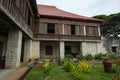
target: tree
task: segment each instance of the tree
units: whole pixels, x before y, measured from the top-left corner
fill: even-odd
[[[112,35],[115,36],[119,35],[120,33],[120,13],[115,13],[117,14],[113,14],[106,16],[108,15],[99,15],[92,17],[95,18],[104,20],[103,24],[101,24],[101,32],[102,36],[108,36],[108,37]]]

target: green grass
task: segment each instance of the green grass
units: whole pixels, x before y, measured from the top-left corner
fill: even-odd
[[[96,65],[95,68],[91,69],[91,72],[85,75],[84,80],[112,80],[112,75],[114,74],[110,73],[105,73],[102,65]]]
[[[112,75],[114,74],[110,73],[105,73],[102,65],[95,65],[94,68],[92,68],[90,73],[85,74],[83,80],[112,80]],[[65,72],[62,68],[62,66],[57,66],[53,68],[50,73],[50,79],[48,80],[74,80],[74,78],[71,74],[70,72]],[[30,73],[28,75],[25,80],[39,80],[43,80],[41,79],[42,75],[43,68],[41,67],[36,67],[38,66],[34,67]]]

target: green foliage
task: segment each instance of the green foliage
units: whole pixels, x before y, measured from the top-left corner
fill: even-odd
[[[118,59],[117,61],[116,59],[116,64],[115,65],[117,66],[114,67],[115,73],[113,76],[113,80],[120,80],[120,59]]]
[[[74,57],[71,55],[66,55],[65,58],[66,59],[72,60]]]
[[[95,54],[94,59],[97,60],[102,60],[103,54],[101,53],[97,54]]]
[[[117,31],[113,31],[119,29],[119,28],[120,27],[116,26],[120,24],[120,13],[115,13],[117,14],[113,14],[106,16],[108,15],[98,15],[93,17],[95,18],[104,20],[104,22],[105,23],[101,24],[101,33],[104,37],[106,35],[111,31],[113,32],[110,34],[114,34],[114,36]],[[118,31],[119,33],[119,30]]]
[[[113,59],[117,59],[117,56],[114,54],[110,54],[110,58]]]
[[[102,58],[103,60],[108,59],[110,60],[111,58],[110,59],[110,54],[108,53],[105,54],[104,53]]]
[[[117,59],[117,56],[115,54],[105,53],[107,54],[98,53],[100,54],[95,54],[94,58],[95,60],[99,60],[110,59]]]
[[[73,66],[73,63],[69,60],[65,59],[63,62],[63,68],[66,70],[64,71],[70,72]]]
[[[83,73],[87,73],[90,72],[91,68],[91,64],[87,61],[83,61],[79,63],[80,68]]]
[[[99,64],[94,65],[98,68],[92,68],[90,72],[91,73],[83,74],[83,79],[80,80],[113,80],[111,79],[113,75],[112,73],[105,73],[103,70],[103,65],[101,64],[97,65]],[[50,71],[50,75],[48,76],[50,76],[49,80],[75,80],[74,75],[73,77],[72,72],[67,72],[62,69],[62,66],[57,66],[53,67],[54,68]],[[39,66],[34,66],[30,72],[30,74],[29,72],[25,79],[26,80],[43,80],[41,78],[43,74],[43,67]]]
[[[93,60],[93,58],[92,54],[87,54],[84,56],[85,60]]]
[[[92,17],[94,18],[101,19],[105,21],[107,21],[107,16],[105,15],[99,15]]]
[[[75,80],[81,80],[83,78],[84,74],[83,74],[81,69],[80,69],[79,65],[74,65],[72,68],[72,75],[74,76]]]
[[[50,72],[51,71],[53,67],[51,66],[49,61],[45,61],[43,65],[43,80],[48,80]]]
[[[84,60],[84,56],[81,54],[80,54],[75,57],[79,60]]]

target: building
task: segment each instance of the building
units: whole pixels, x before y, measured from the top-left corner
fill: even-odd
[[[34,32],[34,38],[35,40],[39,40],[40,48],[40,55],[41,59],[52,58],[57,58],[60,56],[61,60],[62,59],[66,56],[64,55],[73,55],[74,57],[79,54],[83,54],[84,55],[89,53],[94,55],[95,54],[99,53],[103,51],[102,48],[101,42],[100,27],[100,23],[104,22],[103,21],[98,19],[82,16],[75,14],[64,11],[59,9],[54,6],[44,5],[38,5],[39,21],[39,26],[38,26],[33,30]]]
[[[101,39],[100,30],[100,23],[102,23],[102,20],[82,16],[64,11],[59,9],[54,6],[42,5],[36,5],[36,1],[34,0],[0,0],[0,51],[0,68],[15,68],[19,67],[21,62],[28,62],[32,60],[39,59],[54,58],[58,58],[59,56],[61,60],[62,59],[68,54],[75,56],[82,53],[84,55],[88,53],[94,54],[98,53],[102,51]]]

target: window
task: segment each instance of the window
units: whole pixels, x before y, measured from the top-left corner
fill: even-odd
[[[30,25],[30,18],[31,20],[30,15],[30,10],[28,8],[28,18],[27,22],[28,20],[28,25]]]
[[[65,46],[65,53],[67,54],[71,53],[71,46]]]
[[[113,53],[117,53],[117,47],[112,47],[112,51]]]
[[[52,55],[53,53],[53,46],[46,46],[46,50],[45,48],[46,52],[46,55]]]
[[[71,25],[71,34],[74,35],[75,35],[75,25]]]
[[[54,34],[55,32],[55,24],[51,23],[48,23],[47,26],[47,33]]]
[[[86,29],[86,34],[90,36],[98,36],[99,35],[98,32],[98,27],[92,26],[87,26]]]

